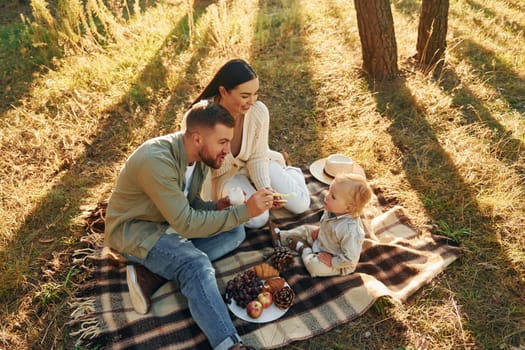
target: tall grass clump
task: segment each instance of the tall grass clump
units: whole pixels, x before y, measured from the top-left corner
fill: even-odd
[[[229,1],[225,0],[220,0],[215,4],[210,6],[208,10],[211,36],[211,43],[215,49],[224,57],[230,57],[234,56],[245,57],[249,57],[250,47],[252,41],[253,33],[252,28],[255,16],[257,15],[259,5],[259,1],[255,0],[240,1],[240,0]]]
[[[63,51],[60,46],[59,35],[57,29],[57,25],[46,0],[32,0],[31,3],[33,21],[27,19],[27,22],[31,28],[32,44],[41,57],[48,58],[59,56],[61,56]]]
[[[187,9],[181,5],[162,1],[137,16],[118,21],[119,30],[128,34],[104,45],[94,42],[81,46],[90,39],[85,35],[77,46],[61,31],[60,42],[52,40],[50,29],[62,28],[56,16],[58,5],[40,1],[41,26],[25,26],[26,36],[30,37],[34,28],[41,30],[40,48],[44,51],[54,44],[62,53],[54,58],[48,69],[25,70],[19,74],[29,75],[23,89],[13,83],[11,96],[17,105],[0,111],[0,204],[0,286],[0,348],[23,349],[67,349],[68,332],[57,335],[69,313],[66,296],[71,294],[76,283],[63,283],[73,244],[77,243],[80,221],[77,217],[81,206],[96,201],[106,189],[104,182],[113,176],[121,158],[145,139],[159,133],[157,122],[161,103],[168,93],[166,86],[170,79],[181,79],[179,75],[174,76],[173,71],[179,68],[171,58],[173,37],[180,35],[175,26],[185,20]],[[19,47],[13,39],[1,44],[15,52]],[[84,26],[70,27],[70,33],[80,33]],[[10,34],[15,38],[23,37],[24,32]],[[75,272],[72,277],[76,282],[79,278]],[[7,66],[0,60],[2,71]]]
[[[123,21],[124,23],[123,8],[127,9],[128,17],[131,13],[126,0],[119,0],[109,1],[108,5],[102,0],[58,0],[54,1],[44,0],[31,0],[31,4],[33,19],[28,21],[32,30],[33,40],[33,45],[52,57],[82,52],[90,52],[101,49],[112,43],[117,43],[124,33]],[[133,13],[140,13],[139,1],[135,1],[133,8]]]
[[[0,62],[11,67],[27,65],[25,62],[33,60],[32,56],[29,54],[32,49],[31,39],[32,40],[30,27],[22,23],[18,23],[7,26],[0,27]],[[11,73],[12,69],[4,69],[1,75],[0,79],[6,78]],[[20,56],[22,56],[24,60],[19,60]]]

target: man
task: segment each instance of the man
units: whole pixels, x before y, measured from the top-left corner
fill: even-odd
[[[158,137],[145,142],[129,157],[120,173],[108,205],[106,219],[105,244],[118,251],[137,265],[127,265],[127,277],[131,300],[136,311],[143,314],[149,312],[150,296],[167,280],[176,281],[187,301],[192,317],[207,337],[212,347],[218,350],[250,348],[242,344],[218,289],[211,261],[217,259],[235,249],[245,238],[243,223],[260,214],[272,206],[273,200],[272,192],[266,189],[258,191],[243,204],[231,206],[227,197],[215,202],[204,202],[199,195],[205,177],[210,168],[219,168],[229,152],[233,135],[234,120],[227,111],[215,103],[204,101],[192,107],[188,114],[186,131]]]

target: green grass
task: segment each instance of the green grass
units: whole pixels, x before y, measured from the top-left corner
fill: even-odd
[[[184,109],[220,65],[231,57],[243,57],[252,63],[261,78],[260,97],[271,110],[270,147],[289,152],[294,163],[304,167],[316,159],[334,152],[346,153],[362,165],[370,179],[406,208],[416,226],[450,237],[464,248],[465,255],[401,306],[383,297],[360,318],[311,339],[290,344],[287,349],[513,349],[525,346],[525,308],[523,298],[525,279],[525,239],[523,235],[525,212],[525,102],[525,48],[524,44],[525,6],[518,0],[463,0],[451,3],[446,61],[442,74],[433,79],[419,72],[408,60],[415,52],[420,1],[404,0],[391,1],[402,77],[388,84],[372,85],[363,77],[357,24],[352,3],[344,0],[321,1],[293,0],[210,2],[153,1],[123,2],[111,0],[103,13],[94,19],[94,27],[79,25],[80,9],[74,9],[52,25],[45,24],[45,12],[25,20],[0,21],[0,81],[2,88],[0,108],[0,179],[1,193],[0,222],[0,349],[76,349],[65,325],[71,312],[68,302],[82,284],[87,273],[72,268],[72,251],[83,246],[82,212],[108,196],[121,165],[129,154],[147,138],[177,130]],[[53,19],[59,2],[38,1]],[[72,32],[65,29],[65,17],[74,24]]]

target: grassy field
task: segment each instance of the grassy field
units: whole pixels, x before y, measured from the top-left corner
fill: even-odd
[[[243,57],[252,63],[261,79],[260,99],[269,107],[271,116],[270,147],[288,152],[296,165],[306,166],[316,159],[335,152],[346,153],[362,165],[368,177],[404,205],[416,224],[458,241],[465,250],[464,256],[402,306],[381,298],[365,315],[324,335],[291,344],[284,349],[525,349],[525,162],[525,4],[519,0],[460,0],[451,2],[446,62],[442,74],[434,80],[418,72],[409,61],[415,50],[420,0],[392,0],[401,75],[398,80],[380,85],[369,84],[361,73],[361,52],[353,1],[261,0],[202,1],[146,0],[125,6],[118,0],[107,1],[109,10],[97,23],[100,32],[73,25],[82,18],[74,10],[62,15],[62,22],[39,15],[32,18],[29,6],[0,3],[0,223],[0,349],[72,349],[73,340],[66,325],[71,311],[68,302],[86,277],[71,264],[72,252],[82,246],[84,208],[107,198],[120,167],[132,150],[148,138],[177,130],[182,113],[217,68],[230,58]],[[33,0],[33,4],[46,5],[45,0]],[[74,29],[83,28],[83,35]]]

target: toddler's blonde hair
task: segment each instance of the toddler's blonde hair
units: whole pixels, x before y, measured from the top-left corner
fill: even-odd
[[[352,210],[348,213],[355,217],[360,216],[364,208],[372,198],[372,190],[365,178],[360,175],[352,173],[343,173],[337,175],[334,180],[334,183],[339,184],[344,186],[344,192],[340,195],[343,195],[347,204],[351,206]]]

